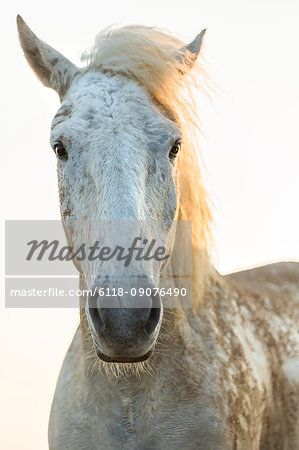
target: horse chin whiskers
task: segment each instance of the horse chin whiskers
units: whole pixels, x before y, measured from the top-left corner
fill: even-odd
[[[116,378],[120,378],[122,377],[127,378],[132,376],[139,378],[143,374],[147,374],[154,377],[155,369],[154,365],[150,363],[150,359],[141,362],[133,363],[119,363],[115,362],[111,363],[107,363],[103,361],[100,366],[100,370],[104,370],[106,376],[112,376]]]

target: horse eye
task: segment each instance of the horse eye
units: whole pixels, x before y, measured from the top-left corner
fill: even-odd
[[[170,159],[174,159],[178,154],[181,148],[181,141],[179,138],[174,144],[170,151],[169,156]]]
[[[68,158],[68,154],[65,148],[61,142],[59,142],[54,145],[54,151],[57,157],[62,160],[67,160]]]

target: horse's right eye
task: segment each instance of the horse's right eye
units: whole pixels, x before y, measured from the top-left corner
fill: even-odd
[[[171,149],[169,153],[169,157],[171,160],[175,159],[179,152],[181,148],[181,139],[177,139]]]
[[[54,151],[57,157],[62,160],[68,160],[68,154],[65,148],[61,142],[59,142],[54,145]]]

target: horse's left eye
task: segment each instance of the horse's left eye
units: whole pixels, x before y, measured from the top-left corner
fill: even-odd
[[[59,159],[66,160],[68,159],[68,154],[65,148],[61,142],[59,142],[54,145],[54,150],[56,155]]]
[[[169,153],[169,157],[170,159],[174,159],[178,154],[181,148],[181,141],[179,138],[174,144],[171,149]]]

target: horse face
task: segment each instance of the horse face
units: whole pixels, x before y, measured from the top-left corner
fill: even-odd
[[[62,104],[52,123],[51,144],[57,156],[60,203],[63,223],[69,243],[76,248],[83,243],[88,247],[104,240],[113,246],[121,236],[125,245],[138,235],[144,244],[156,236],[170,255],[174,238],[175,222],[178,206],[176,183],[176,158],[180,145],[180,131],[174,120],[168,117],[166,112],[161,110],[137,82],[113,73],[123,73],[111,70],[104,73],[94,69],[79,69],[61,54],[41,40],[31,31],[20,16],[17,17],[20,41],[28,62],[44,85],[55,89],[59,94]],[[99,357],[108,361],[139,361],[147,358],[156,340],[161,322],[162,310],[161,299],[155,289],[158,285],[159,276],[165,261],[158,258],[151,259],[146,262],[135,259],[128,265],[115,264],[115,260],[104,261],[92,258],[75,261],[85,287],[93,289],[85,305],[87,319]],[[135,45],[127,47],[121,33],[117,39],[118,55],[131,51],[131,59],[140,68],[143,64],[135,53],[140,45],[148,52],[149,44],[154,46],[150,52],[153,63],[144,60],[149,83],[154,78],[156,89],[167,79],[172,86],[171,95],[174,99],[183,77],[193,65],[200,51],[205,29],[187,47],[177,48],[178,40],[167,38],[164,54],[155,39],[165,39],[161,33],[152,29],[155,40],[146,42],[135,34],[134,27],[126,30],[134,34]],[[132,285],[146,294],[133,298],[131,289]],[[117,297],[111,297],[106,293],[109,287],[117,290]],[[118,288],[123,289],[123,295],[119,295]]]
[[[160,297],[154,289],[158,286],[160,272],[171,252],[177,211],[176,168],[176,159],[180,144],[180,131],[177,125],[153,105],[145,91],[135,83],[116,76],[109,76],[96,72],[88,72],[75,78],[63,101],[61,106],[52,123],[51,144],[57,156],[61,214],[68,241],[75,248],[84,243],[88,249],[96,242],[114,249],[122,242],[125,249],[137,238],[142,237],[142,243],[155,241],[159,247],[165,249],[165,258],[153,258],[146,262],[132,259],[127,268],[123,262],[116,264],[115,258],[107,261],[93,260],[75,261],[76,266],[85,279],[87,288],[98,291],[87,299],[86,312],[89,324],[99,355],[105,360],[138,360],[150,352],[158,333],[161,321],[162,309]],[[130,295],[132,288],[141,293],[143,288],[148,294],[133,299]],[[106,294],[114,290],[127,293],[111,299]]]

